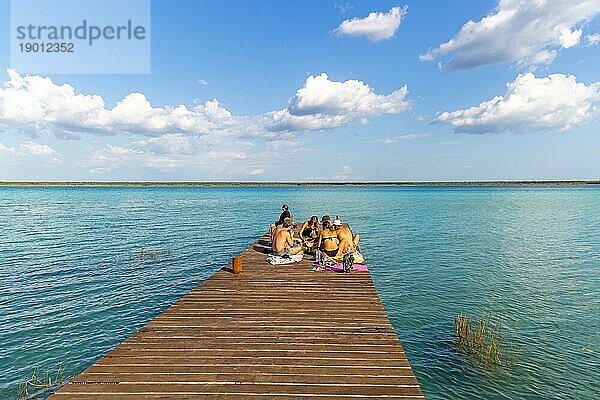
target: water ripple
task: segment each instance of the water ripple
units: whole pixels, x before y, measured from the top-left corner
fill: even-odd
[[[378,291],[428,399],[595,398],[600,390],[596,381],[600,373],[600,234],[600,190],[584,188],[395,188],[391,187],[155,188],[1,188],[0,196],[0,390],[14,387],[20,374],[30,373],[33,367],[64,363],[81,371],[215,271],[262,233],[276,217],[281,204],[289,203],[298,221],[314,214],[342,215],[360,236]],[[486,309],[504,318],[507,339],[523,349],[514,368],[486,370],[467,358],[453,346],[453,317],[460,311],[476,316]]]

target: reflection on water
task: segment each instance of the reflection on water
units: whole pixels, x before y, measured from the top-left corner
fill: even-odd
[[[316,214],[343,215],[360,235],[376,285],[428,399],[488,398],[595,398],[600,391],[597,381],[600,371],[600,189],[590,188],[432,188],[355,187],[131,188],[10,188],[0,188],[0,389],[13,388],[21,375],[30,373],[33,367],[63,363],[82,370],[216,270],[256,238],[277,216],[282,203],[288,203],[297,220]],[[524,348],[514,368],[487,370],[466,359],[453,347],[453,320],[459,311],[475,317],[485,310],[503,317],[508,340]],[[156,257],[139,257],[142,245],[148,251],[156,250]]]

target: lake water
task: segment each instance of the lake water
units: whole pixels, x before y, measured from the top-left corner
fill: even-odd
[[[9,398],[20,377],[31,373],[34,367],[66,365],[70,371],[84,369],[210,275],[256,239],[278,215],[282,203],[288,203],[296,221],[321,214],[340,215],[358,232],[379,294],[428,399],[478,398],[483,399],[594,399],[600,395],[600,191],[597,187],[287,187],[108,187],[102,188],[0,187],[0,390]],[[506,342],[521,350],[514,367],[489,369],[476,364],[454,347],[454,318],[460,311],[475,317],[486,311],[503,318]]]

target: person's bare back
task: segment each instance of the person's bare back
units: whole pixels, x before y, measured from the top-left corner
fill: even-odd
[[[272,245],[272,249],[274,253],[279,253],[292,246],[292,238],[289,230],[284,228],[285,229],[278,229],[274,237]]]
[[[353,235],[350,229],[346,226],[342,226],[338,228],[337,227],[336,232],[338,239],[340,242],[344,239],[350,243],[354,242],[353,241]]]
[[[272,251],[274,255],[291,255],[299,253],[303,248],[300,246],[295,246],[293,241],[292,230],[291,226],[284,226],[284,228],[277,230],[274,236],[272,243]]]
[[[340,244],[339,245],[338,256],[342,255],[348,252],[353,252],[357,250],[358,243],[360,239],[358,235],[353,236],[352,232],[348,226],[343,225],[340,220],[336,219],[334,223],[336,234]]]

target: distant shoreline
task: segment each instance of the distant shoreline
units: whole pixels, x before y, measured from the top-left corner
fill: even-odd
[[[83,181],[65,182],[39,182],[17,181],[0,181],[0,186],[49,186],[72,187],[101,187],[105,186],[124,187],[130,186],[135,187],[225,187],[270,186],[401,186],[405,187],[416,186],[446,186],[450,187],[473,186],[567,186],[600,185],[600,180],[577,180],[575,181],[456,181],[438,182],[432,181],[410,182],[121,182],[117,181],[109,182],[87,182]]]

